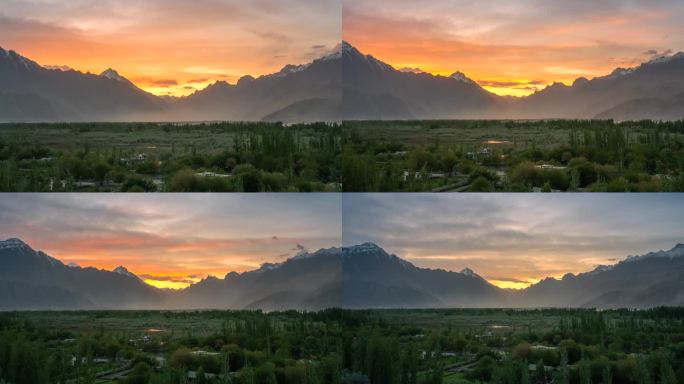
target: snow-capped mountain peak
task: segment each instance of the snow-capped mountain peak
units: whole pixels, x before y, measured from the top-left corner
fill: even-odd
[[[669,62],[675,60],[684,59],[684,52],[680,51],[672,55],[661,55],[652,59],[651,60],[646,63],[648,64],[653,64],[664,63]]]
[[[459,273],[463,275],[471,277],[482,278],[481,276],[476,273],[471,269],[466,267],[467,268],[462,269]]]
[[[333,60],[337,60],[341,59],[343,55],[356,55],[363,56],[358,50],[346,41],[342,41],[341,43],[337,45],[331,50],[326,54],[319,58],[318,60],[322,61]]]
[[[287,64],[277,73],[276,72],[275,77],[281,77],[289,75],[295,73],[303,71],[308,68],[311,64],[303,64],[299,65]]]
[[[124,267],[123,266],[119,266],[112,271],[112,272],[117,273],[117,274],[138,279],[138,277],[134,274],[129,271]]]
[[[584,274],[589,275],[595,275],[600,273],[609,271],[613,269],[614,267],[614,265],[599,265],[593,270]]]
[[[0,47],[0,58],[4,56],[5,60],[6,59],[16,67],[22,69],[30,70],[31,69],[36,69],[43,68],[39,64],[23,56],[12,50],[6,50]]]
[[[344,40],[339,44],[339,48],[343,53],[348,51],[355,50],[355,49],[351,44]]]
[[[344,42],[342,43],[337,45],[331,50],[327,53],[319,58],[318,60],[321,61],[337,60],[341,59],[344,50],[343,45],[344,47]]]
[[[475,82],[469,78],[463,73],[459,71],[457,71],[449,76],[450,78],[466,83],[470,84],[474,84]]]
[[[339,48],[335,48],[339,51],[339,54],[335,55],[335,58],[347,58],[355,60],[364,61],[371,66],[376,68],[383,72],[389,71],[393,71],[396,69],[388,64],[382,61],[377,59],[371,55],[366,55],[362,53],[352,45],[345,41],[343,41],[339,46]]]
[[[381,251],[384,253],[386,252],[380,247],[374,243],[370,242],[367,242],[362,244],[345,247],[345,252],[352,253],[361,253]]]
[[[422,74],[427,73],[421,69],[416,67],[414,68],[409,67],[406,67],[398,69],[399,72],[407,73]]]
[[[64,65],[44,65],[42,66],[46,69],[59,71],[64,72],[74,71],[74,69],[68,66]]]
[[[679,243],[667,251],[661,250],[654,252],[650,252],[646,254],[642,255],[637,255],[629,256],[622,262],[630,262],[647,259],[654,258],[663,258],[672,259],[680,257],[684,257],[684,244]]]
[[[4,241],[0,241],[0,249],[11,249],[28,247],[28,245],[21,240],[17,238],[11,238]]]
[[[616,68],[611,74],[607,76],[608,79],[612,79],[630,74],[634,72],[636,68]]]
[[[123,82],[129,82],[127,79],[122,76],[115,70],[111,68],[109,68],[100,74],[100,76],[105,77],[109,79],[118,81]]]
[[[314,254],[309,252],[305,250],[300,250],[296,255],[291,258],[293,260],[298,260],[303,259],[310,258],[314,256]]]
[[[254,272],[262,272],[276,269],[283,265],[281,264],[283,263],[262,263],[259,269]]]

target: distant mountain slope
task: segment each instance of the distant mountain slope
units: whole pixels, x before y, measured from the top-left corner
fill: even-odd
[[[189,120],[258,120],[311,121],[340,121],[339,108],[341,101],[341,70],[340,63],[333,52],[308,64],[298,66],[288,65],[277,73],[256,78],[245,76],[237,84],[233,85],[223,82],[216,83],[206,89],[179,100],[174,106],[175,111],[171,115],[174,119]]]
[[[635,68],[618,68],[609,75],[588,80],[583,78],[576,80],[571,87],[559,83],[555,84],[519,101],[510,114],[515,117],[532,118],[614,118],[619,120],[630,119],[656,119],[661,120],[682,118],[682,112],[676,110],[677,96],[681,106],[681,96],[684,91],[684,53],[680,52],[672,56],[646,62]],[[652,103],[657,100],[657,107]],[[645,104],[641,104],[645,100],[649,101]],[[673,101],[675,105],[667,105]]]
[[[109,68],[100,75],[86,74],[72,70],[48,69],[12,51],[6,51],[0,48],[0,122],[69,121],[111,121],[242,120],[247,121],[274,120],[290,122],[323,121],[339,121],[341,100],[341,65],[338,49],[308,64],[287,66],[277,73],[256,78],[245,76],[236,84],[232,85],[225,82],[218,82],[190,96],[182,98],[163,98],[144,92],[114,70]]]
[[[10,239],[5,241],[0,241],[0,301],[0,309],[98,309],[113,308],[117,309],[136,308],[154,308],[159,306],[166,293],[148,285],[133,275],[99,270],[92,268],[69,267],[40,251],[36,251],[19,239]]]
[[[338,247],[320,250],[311,254],[307,253],[291,258],[279,264],[264,264],[260,269],[243,273],[228,273],[223,280],[210,277],[178,293],[174,306],[185,308],[258,308],[271,310],[278,309],[319,309],[341,306],[341,269],[340,257],[341,251]]]
[[[426,119],[449,118],[475,118],[484,117],[496,112],[501,107],[505,100],[485,90],[458,71],[453,77],[435,76],[429,74],[400,71],[372,56],[363,54],[347,42],[342,42],[343,102],[342,113],[345,120],[368,119]]]
[[[600,119],[614,119],[619,121],[648,119],[655,120],[677,120],[684,119],[684,92],[668,99],[658,98],[641,98],[628,101],[611,108],[595,116]]]
[[[115,71],[107,71],[101,75],[85,74],[80,72],[55,69],[47,69],[13,51],[7,51],[0,48],[0,112],[0,122],[7,121],[113,121],[142,119],[145,115],[161,111],[165,106],[163,100],[141,90],[124,78],[114,78]]]
[[[312,253],[303,253],[279,263],[262,265],[258,270],[241,273],[230,272],[223,278],[209,277],[181,291],[166,291],[152,288],[122,266],[111,271],[68,266],[40,251],[35,251],[18,239],[0,241],[0,310],[19,309],[103,309],[148,308],[152,309],[247,308],[270,310],[301,309],[313,310],[331,307],[360,308],[515,307],[560,307],[637,308],[684,305],[684,245],[680,244],[671,249],[628,258],[612,266],[601,266],[592,271],[576,275],[568,274],[561,279],[547,278],[524,290],[514,291],[497,288],[468,268],[458,272],[420,268],[370,243],[347,247],[322,249]]]
[[[522,118],[526,119],[569,118],[589,119],[594,118],[671,120],[684,118],[684,52],[650,61],[633,68],[618,68],[609,75],[588,80],[584,78],[577,79],[571,86],[556,83],[527,97],[517,98],[503,97],[488,92],[460,71],[449,77],[435,76],[417,71],[407,71],[397,70],[372,56],[363,54],[347,43],[343,43],[343,115],[345,119],[415,119]]]
[[[652,252],[642,256],[630,257],[612,266],[599,266],[593,271],[577,275],[567,274],[560,281],[549,277],[523,291],[517,303],[522,306],[565,307],[584,307],[617,308],[623,307],[642,308],[664,305],[684,305],[684,244],[679,244],[668,251]]]
[[[352,308],[470,306],[474,307],[491,306],[504,301],[507,293],[493,286],[477,275],[434,270],[420,269],[394,255],[389,255],[375,244],[364,244],[359,246],[323,249],[313,253],[302,254],[279,264],[266,264],[257,270],[240,274],[229,274],[223,279],[209,278],[188,288],[179,294],[181,307],[216,307],[282,309],[318,309],[334,306]]]
[[[344,306],[353,308],[408,307],[484,307],[499,306],[507,302],[508,293],[496,287],[470,270],[466,270],[461,273],[420,268],[394,255],[390,255],[375,244],[367,243],[361,245],[343,248],[343,292],[342,301]]]
[[[0,50],[0,122],[17,121],[164,121],[210,120],[281,121],[289,122],[391,119],[561,118],[594,118],[670,120],[684,118],[684,53],[659,58],[632,68],[618,68],[608,75],[591,79],[579,78],[570,87],[558,82],[524,98],[502,97],[489,92],[459,71],[450,76],[436,76],[415,70],[397,70],[390,65],[358,50],[345,41],[331,52],[309,63],[285,66],[277,73],[258,77],[244,76],[235,84],[217,82],[189,96],[181,98],[158,97],[143,91],[111,68],[99,75],[87,74],[63,68],[48,69],[12,51]]]

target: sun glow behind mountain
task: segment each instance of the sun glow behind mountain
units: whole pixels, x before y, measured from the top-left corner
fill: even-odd
[[[264,263],[277,263],[295,255],[303,249],[315,249],[340,245],[341,231],[339,197],[334,194],[323,194],[312,196],[301,194],[284,194],[274,198],[270,194],[148,195],[135,196],[87,194],[67,194],[59,196],[38,196],[20,195],[8,196],[0,200],[0,233],[9,237],[21,238],[37,249],[44,250],[64,263],[114,271],[119,265],[149,284],[161,288],[183,288],[209,276],[223,277],[230,272],[242,272],[257,269]]]
[[[255,270],[265,263],[280,263],[304,251],[372,242],[421,268],[440,268],[452,271],[470,270],[499,287],[518,289],[550,276],[560,278],[565,274],[590,271],[601,265],[611,265],[628,255],[663,249],[682,241],[681,219],[684,215],[684,203],[677,194],[625,195],[579,194],[575,195],[549,194],[542,196],[509,194],[417,194],[313,194],[225,194],[111,195],[105,194],[9,195],[0,200],[0,232],[6,238],[17,237],[63,262],[113,271],[121,265],[147,283],[157,287],[179,289],[212,275],[222,279],[227,273]]]
[[[219,80],[234,83],[244,75],[257,76],[276,72],[286,64],[307,62],[330,49],[340,42],[340,3],[332,0],[317,1],[311,0],[259,0],[246,2],[235,0],[200,0],[189,2],[182,0],[155,0],[142,2],[129,0],[62,2],[40,0],[29,2],[12,1],[4,2],[0,19],[0,47],[15,50],[45,66],[67,66],[79,71],[99,74],[110,67],[144,90],[159,95],[185,96]]]
[[[501,280],[487,279],[490,283],[500,288],[509,289],[522,289],[526,288],[535,283],[539,281],[538,279],[524,280]]]
[[[194,283],[197,283],[203,279],[191,276],[179,276],[174,279],[170,280],[168,276],[160,276],[158,277],[152,277],[143,279],[144,282],[155,287],[163,289],[175,289],[173,290],[183,289]]]
[[[423,3],[405,0],[350,0],[343,3],[343,37],[362,51],[367,52],[397,68],[414,68],[431,74],[447,76],[459,70],[489,91],[501,95],[524,96],[557,82],[569,85],[580,76],[590,78],[610,74],[613,69],[620,67],[632,67],[653,58],[684,50],[684,27],[680,21],[684,14],[684,3],[674,0],[643,2],[612,0],[597,2],[585,2],[522,0],[513,3],[503,0],[476,2],[461,0],[435,0],[428,7]]]
[[[498,287],[517,289],[524,288],[547,277],[561,278],[567,273],[579,273],[593,270],[600,265],[612,265],[630,254],[639,254],[658,249],[667,249],[684,238],[684,232],[677,225],[684,213],[684,200],[675,194],[629,195],[587,194],[583,195],[553,194],[540,195],[496,194],[450,194],[398,193],[394,194],[350,194],[343,196],[343,244],[348,246],[368,242],[379,244],[388,252],[393,253],[420,267],[458,271],[467,268]]]

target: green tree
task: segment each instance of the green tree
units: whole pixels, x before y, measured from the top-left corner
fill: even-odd
[[[471,192],[493,192],[494,188],[489,180],[482,176],[478,176],[473,182],[470,186],[468,190]]]
[[[611,366],[608,364],[603,368],[602,375],[602,384],[612,384],[613,378],[612,370]]]
[[[660,374],[659,372],[660,379],[659,384],[676,384],[677,380],[676,375],[672,367],[665,357],[663,357],[660,366]]]
[[[579,383],[582,384],[591,384],[591,368],[589,362],[586,360],[581,360],[579,366],[579,376],[580,378]]]
[[[145,384],[149,383],[152,375],[152,369],[147,363],[143,362],[138,362],[134,367],[127,379],[127,382],[131,384]]]

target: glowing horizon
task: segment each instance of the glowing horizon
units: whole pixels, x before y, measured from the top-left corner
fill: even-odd
[[[684,50],[684,26],[680,21],[684,15],[684,3],[674,0],[608,0],[600,2],[580,2],[531,0],[474,2],[467,0],[435,0],[428,5],[408,0],[345,0],[343,7],[343,37],[361,51],[388,63],[398,69],[410,68],[445,77],[459,70],[489,91],[501,95],[526,96],[558,81],[569,86],[575,79],[609,75],[617,67],[633,67],[651,59]]]
[[[66,264],[75,263],[82,267],[92,267],[111,271],[120,265],[150,284],[158,287],[182,288],[209,276],[223,277],[230,272],[242,272],[259,268],[264,263],[278,263],[306,249],[315,249],[341,245],[340,198],[334,194],[179,194],[127,195],[77,194],[60,195],[26,194],[10,194],[0,200],[0,232],[3,238],[20,238],[35,250],[41,250]]]
[[[502,288],[521,289],[548,277],[561,278],[567,273],[577,274],[591,271],[601,265],[612,265],[631,255],[637,255],[659,250],[667,250],[684,241],[684,230],[681,225],[684,214],[684,199],[674,194],[641,194],[637,196],[622,194],[487,194],[362,193],[343,196],[343,245],[347,246],[366,242],[373,242],[419,267],[457,271],[469,268],[491,283]]]
[[[669,249],[684,241],[684,200],[676,194],[492,194],[361,193],[357,194],[165,194],[159,195],[77,194],[9,194],[0,200],[0,234],[3,239],[20,238],[36,250],[41,250],[65,263],[108,270],[123,266],[151,285],[164,288],[183,288],[209,276],[222,278],[228,273],[256,270],[264,263],[279,263],[304,251],[372,242],[421,268],[440,268],[453,271],[469,268],[493,284],[503,288],[520,289],[547,277],[561,278],[564,274],[589,272],[600,265],[614,264],[628,256]]]
[[[100,74],[110,67],[145,91],[158,95],[185,96],[218,81],[234,82],[246,75],[258,76],[278,72],[284,65],[306,63],[332,49],[339,41],[341,32],[340,3],[333,0],[259,0],[248,2],[236,0],[197,0],[190,3],[182,0],[114,1],[81,0],[72,2],[7,0],[0,11],[0,47],[15,51],[44,66],[66,66],[85,73]]]

